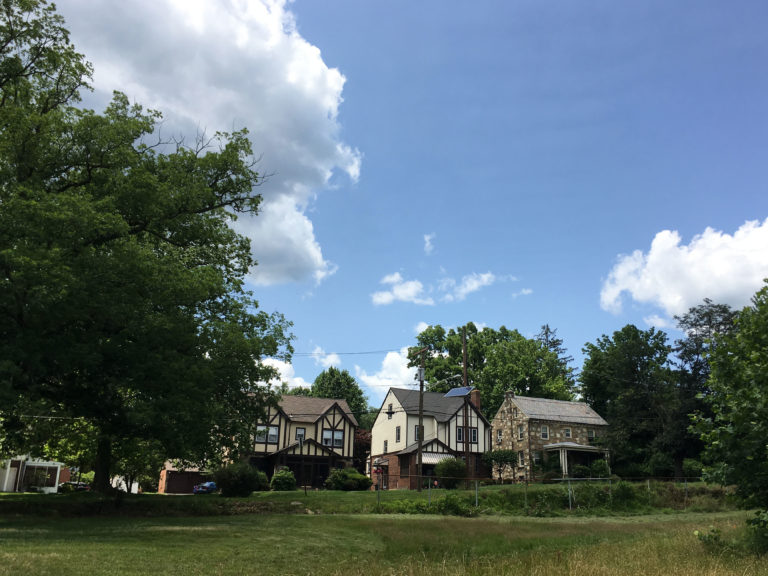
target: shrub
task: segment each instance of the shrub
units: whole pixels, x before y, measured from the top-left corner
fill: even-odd
[[[221,468],[214,473],[214,478],[224,497],[247,497],[254,491],[259,491],[268,490],[269,486],[266,474],[258,470],[246,462],[242,462]]]
[[[694,459],[687,458],[683,460],[683,475],[687,478],[700,478],[702,475],[703,466],[701,462]]]
[[[631,483],[622,481],[613,485],[611,489],[611,497],[614,507],[625,508],[631,507],[637,505],[637,492],[635,488]]]
[[[368,477],[362,474],[353,468],[346,468],[344,469],[337,469],[333,470],[325,482],[325,487],[330,490],[357,491],[368,490],[372,484],[372,480]]]
[[[603,459],[599,459],[592,462],[590,466],[591,474],[592,478],[608,478],[610,474],[610,470],[607,462]]]
[[[754,552],[760,555],[768,553],[768,510],[757,511],[755,517],[747,521],[749,538],[751,546]]]
[[[581,465],[575,465],[572,470],[571,477],[576,478],[589,478],[591,475],[591,470],[589,466]]]
[[[440,461],[435,468],[435,475],[439,477],[441,486],[447,489],[455,489],[461,480],[466,477],[466,464],[461,460],[454,458],[448,458]]]
[[[272,491],[291,491],[296,490],[297,484],[295,477],[292,471],[288,469],[277,471],[273,476],[270,484]]]
[[[436,508],[438,513],[445,515],[470,517],[476,515],[475,509],[471,506],[462,498],[455,494],[449,494],[442,498],[436,501]]]

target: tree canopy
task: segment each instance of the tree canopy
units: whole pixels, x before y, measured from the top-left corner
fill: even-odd
[[[738,313],[734,329],[715,334],[710,351],[711,373],[708,392],[704,397],[711,410],[711,415],[700,414],[696,425],[706,446],[705,454],[710,477],[724,484],[735,484],[739,493],[753,505],[768,509],[768,284],[752,298],[752,304]]]
[[[476,387],[481,392],[482,410],[486,416],[492,418],[503,401],[505,392],[513,391],[517,394],[538,397],[568,400],[573,398],[574,383],[573,373],[561,341],[556,336],[556,331],[544,326],[539,337],[532,339],[524,337],[516,330],[510,330],[503,326],[497,330],[487,327],[480,330],[471,322],[465,326],[447,331],[440,325],[430,326],[417,336],[418,345],[409,349],[411,365],[419,365],[421,358],[417,351],[427,348],[425,359],[425,376],[428,390],[444,392],[461,383],[464,362],[463,355],[462,332],[466,330],[467,348],[467,372],[468,384]]]
[[[104,489],[115,464],[114,447],[134,440],[158,442],[167,457],[204,462],[248,442],[251,427],[272,397],[268,387],[259,385],[273,377],[275,371],[258,360],[266,356],[290,357],[289,325],[281,315],[259,312],[251,294],[244,289],[245,274],[254,263],[248,239],[235,233],[230,224],[239,212],[257,212],[261,198],[253,190],[259,183],[246,130],[196,139],[193,145],[159,142],[153,134],[162,115],[132,103],[118,92],[103,114],[75,107],[81,90],[88,84],[91,67],[70,43],[62,18],[42,0],[7,0],[0,9],[0,339],[0,421],[5,439],[2,450],[35,449],[35,426],[43,417],[85,422],[92,427],[96,449],[96,484]]]
[[[311,387],[311,394],[313,397],[337,399],[345,399],[357,420],[368,411],[367,399],[354,377],[346,370],[340,370],[332,366],[319,374],[315,379]]]

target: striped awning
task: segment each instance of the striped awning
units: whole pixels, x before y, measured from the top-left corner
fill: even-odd
[[[432,465],[436,464],[445,459],[453,458],[452,454],[442,453],[422,453],[422,463],[425,464]]]

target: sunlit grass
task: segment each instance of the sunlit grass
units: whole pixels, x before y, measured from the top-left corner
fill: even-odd
[[[693,534],[693,530],[715,526],[721,530],[725,543],[742,531],[747,513],[726,513],[599,519],[536,519],[501,517],[468,519],[432,516],[328,515],[255,515],[175,518],[0,519],[0,575],[38,575],[175,574],[337,574],[341,575],[426,574],[467,575],[481,574],[710,575],[768,575],[768,561],[734,550],[707,551]]]

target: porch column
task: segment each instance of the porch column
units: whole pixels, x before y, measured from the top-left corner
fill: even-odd
[[[562,472],[563,477],[568,477],[568,470],[567,449],[562,447],[560,450],[560,456]]]

